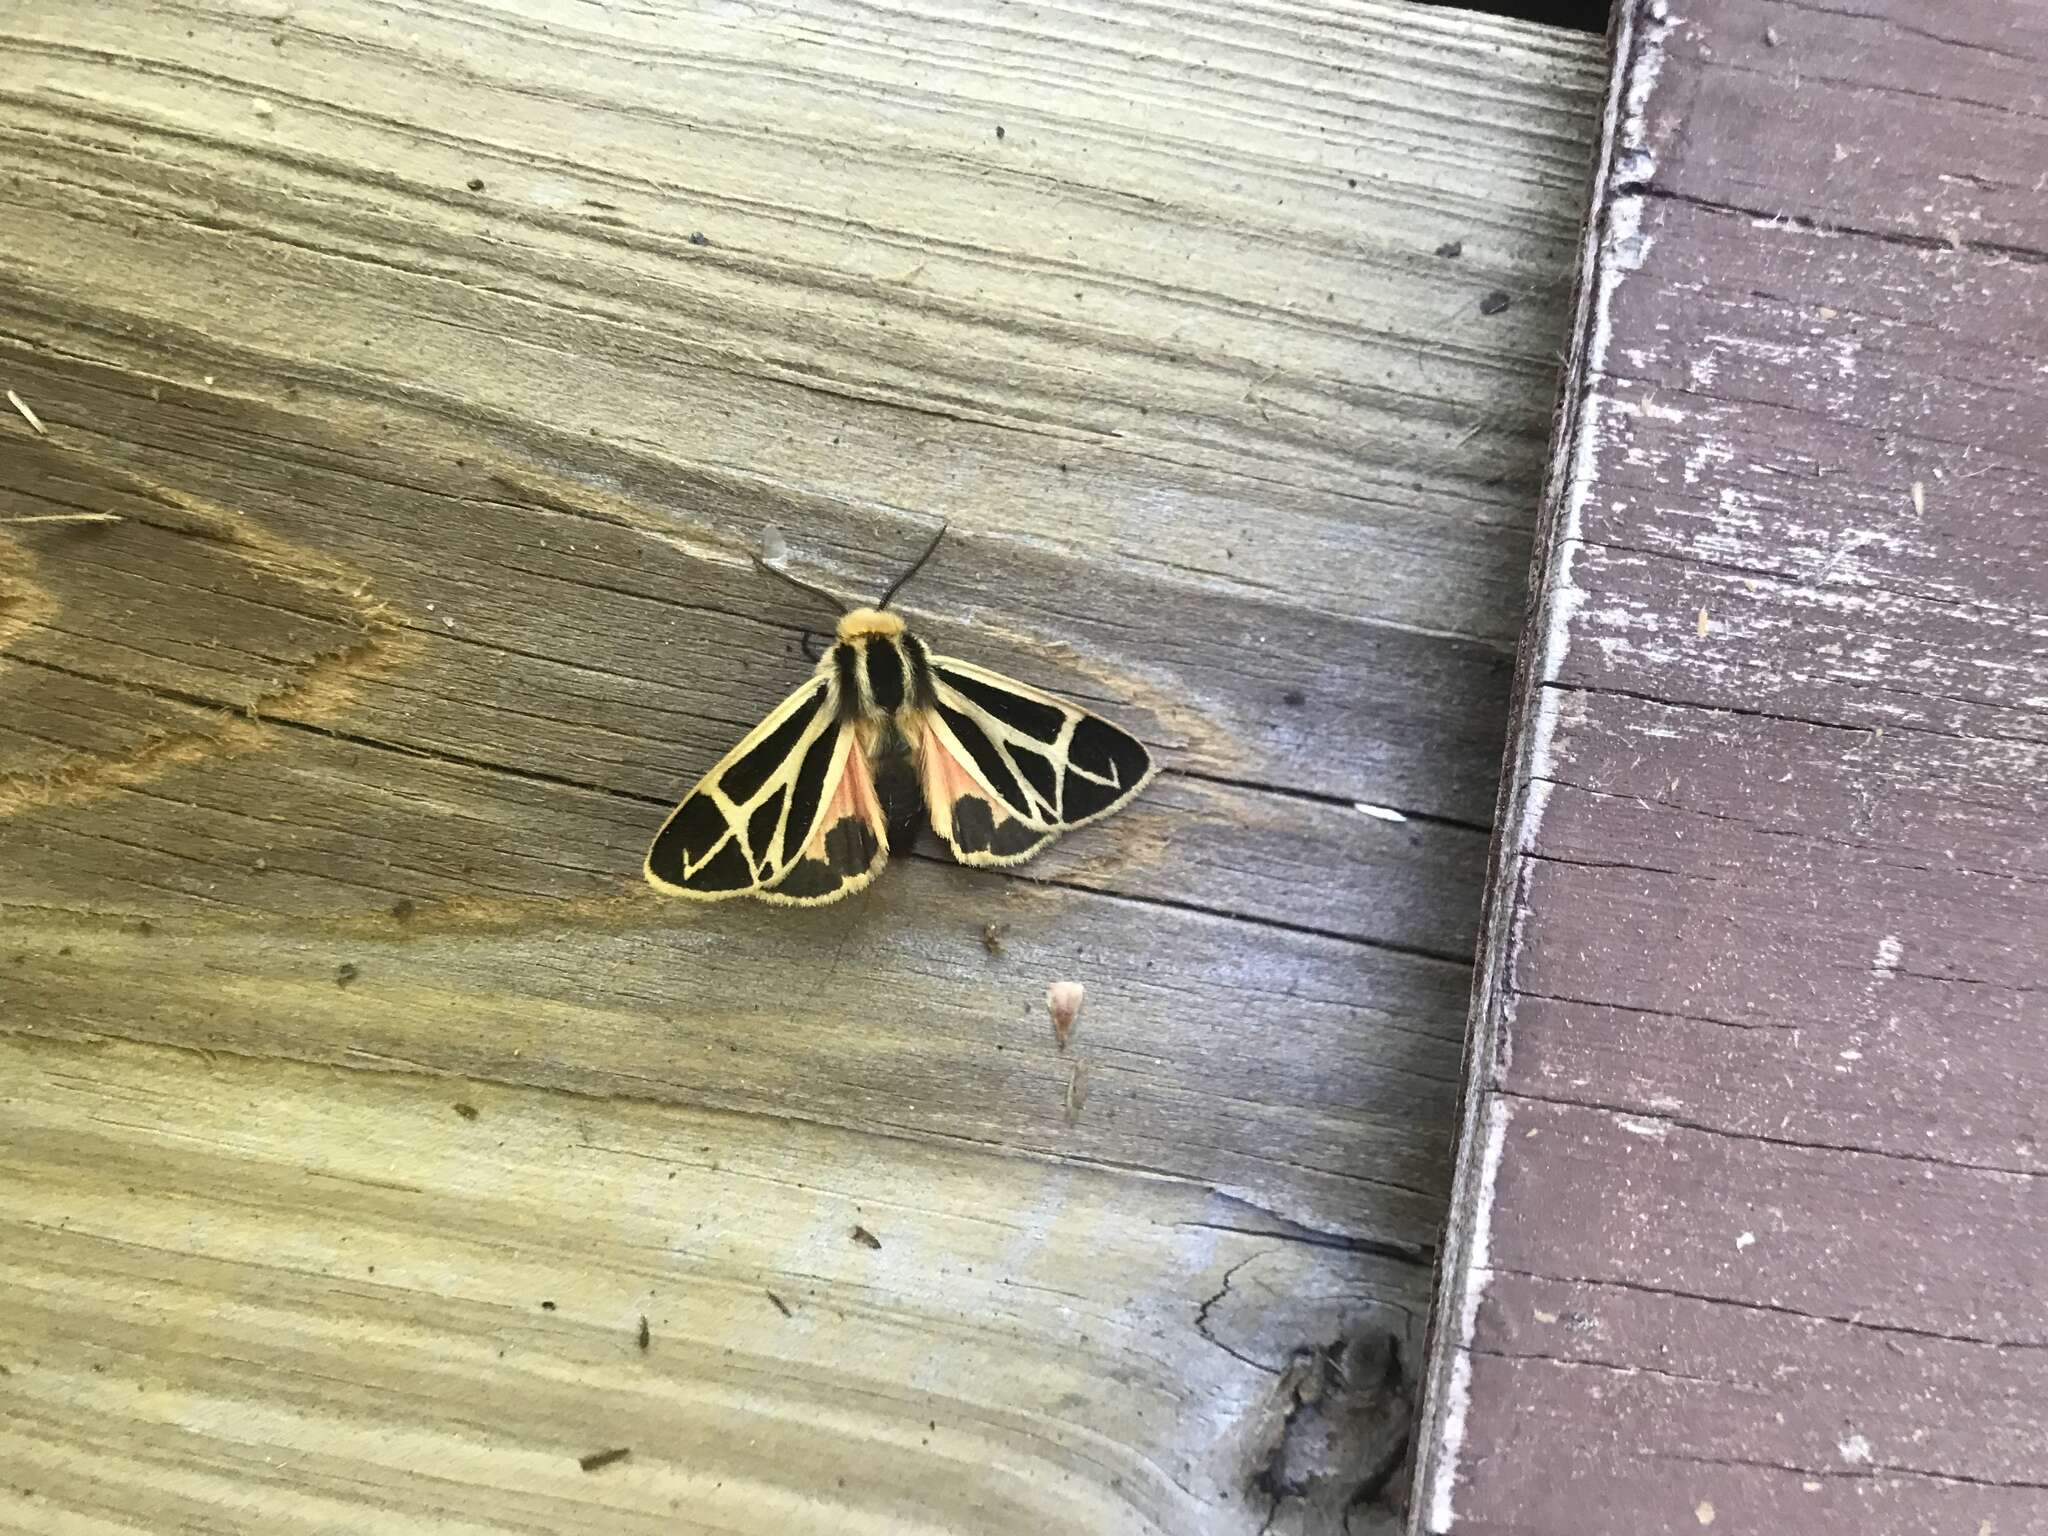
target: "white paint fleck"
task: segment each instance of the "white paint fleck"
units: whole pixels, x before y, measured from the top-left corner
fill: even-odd
[[[1714,1505],[1709,1501],[1703,1500],[1696,1506],[1695,1516],[1698,1523],[1702,1526],[1711,1526],[1714,1522],[1716,1514]]]
[[[1745,1250],[1756,1242],[1755,1232],[1746,1230],[1737,1236],[1735,1245],[1738,1250]]]
[[[1662,1122],[1644,1120],[1627,1116],[1617,1116],[1617,1123],[1623,1130],[1635,1136],[1658,1140],[1664,1139],[1668,1133],[1668,1126]]]
[[[1852,1062],[1862,1059],[1863,1053],[1859,1050],[1853,1049],[1845,1049],[1838,1053],[1839,1059]]]
[[[1405,822],[1409,819],[1404,813],[1392,808],[1364,802],[1354,802],[1354,809],[1363,814],[1374,819],[1398,823]]]
[[[1873,1453],[1871,1445],[1867,1438],[1859,1433],[1850,1435],[1838,1442],[1838,1451],[1843,1461],[1851,1465],[1865,1465],[1871,1462]]]
[[[1651,1108],[1666,1112],[1674,1112],[1682,1110],[1685,1106],[1682,1100],[1666,1094],[1651,1095],[1648,1102]],[[1676,732],[1667,733],[1676,736]]]
[[[1451,1530],[1455,1517],[1453,1499],[1470,1403],[1471,1353],[1479,1307],[1490,1276],[1490,1243],[1494,1198],[1510,1115],[1506,1101],[1495,1096],[1486,1106],[1487,1124],[1481,1154],[1471,1230],[1471,1243],[1458,1315],[1458,1348],[1454,1357],[1440,1439],[1440,1450],[1433,1470],[1427,1529],[1436,1536]]]
[[[1903,955],[1903,945],[1896,935],[1885,935],[1879,941],[1871,974],[1882,979],[1896,972]]]
[[[1917,480],[1911,483],[1910,491],[1913,507],[1917,515],[1924,515],[1925,509],[1925,483]]]
[[[1709,465],[1724,465],[1731,462],[1734,456],[1731,448],[1723,442],[1706,438],[1694,446],[1687,454],[1682,471],[1684,483],[1689,486],[1697,484]],[[1699,364],[1693,364],[1696,376]]]

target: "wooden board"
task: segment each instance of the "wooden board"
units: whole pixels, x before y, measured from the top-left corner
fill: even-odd
[[[66,0],[11,16],[0,38],[0,375],[48,429],[0,418],[0,518],[114,512],[123,521],[0,526],[0,1050],[4,1053],[0,1521],[36,1530],[227,1529],[1310,1532],[1393,1523],[1449,1156],[1477,897],[1599,71],[1591,40],[1406,6],[1120,6],[988,16],[981,6],[220,5],[198,0],[133,7],[114,36],[95,7]],[[878,593],[945,520],[948,538],[899,602],[932,643],[1090,701],[1143,733],[1167,770],[1135,808],[1009,874],[904,858],[861,898],[821,912],[664,905],[637,878],[642,849],[673,798],[799,680],[830,613],[753,566],[772,528],[796,573],[856,597]],[[1088,987],[1074,1043],[1053,1043],[1044,994],[1062,978]]]
[[[2048,1035],[2048,564],[2048,257],[2037,195],[2048,28],[2024,7],[1879,5],[1857,14],[1751,0],[1682,15],[1653,0],[1624,8],[1559,442],[1482,951],[1457,1200],[1439,1298],[1416,1507],[1421,1530],[1530,1536],[1659,1530],[2000,1533],[2048,1528],[2048,1080],[2040,1045]]]

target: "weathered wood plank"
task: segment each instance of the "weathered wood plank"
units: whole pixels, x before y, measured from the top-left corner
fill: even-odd
[[[47,439],[0,421],[0,515],[114,511],[120,524],[0,529],[0,1045],[36,1085],[9,1137],[0,1364],[37,1363],[0,1457],[32,1467],[20,1523],[408,1529],[1323,1532],[1395,1521],[1423,1281],[1443,1203],[1467,963],[1598,64],[1588,40],[1409,6],[1124,6],[1005,15],[975,5],[615,8],[316,0],[285,15],[196,0],[134,8],[113,36],[93,6],[55,0],[0,34],[0,371],[47,422]],[[859,902],[821,913],[663,906],[636,879],[644,843],[675,794],[804,676],[828,611],[759,573],[750,555],[778,528],[798,573],[855,597],[880,592],[945,519],[949,538],[899,603],[934,643],[1100,705],[1144,734],[1167,770],[1135,808],[1014,874],[907,857]],[[1074,1042],[1055,1048],[1043,998],[1063,978],[1088,987]],[[573,1461],[616,1435],[634,1457],[587,1475]]]
[[[1284,1446],[1292,1404],[1279,1398],[1295,1336],[1412,1349],[1425,1297],[1411,1266],[1234,1229],[1235,1213],[1199,1188],[831,1131],[782,1116],[741,1117],[466,1081],[351,1072],[102,1042],[68,1048],[15,1037],[0,1042],[10,1106],[0,1130],[0,1356],[7,1396],[0,1517],[29,1529],[158,1529],[174,1517],[217,1530],[308,1531],[368,1523],[454,1531],[830,1529],[883,1532],[1015,1528],[1225,1531],[1243,1529],[1244,1484]],[[577,1457],[617,1445],[631,1459],[587,1475]],[[1257,1308],[1231,1306],[1231,1286],[1258,1290]]]
[[[2047,57],[2041,32],[1992,2],[1948,8],[1937,28],[1895,6],[1857,14],[1741,3],[1682,18],[1650,0],[1621,9],[1618,59],[1553,484],[1482,953],[1459,1180],[1433,1352],[1419,1515],[1431,1532],[1591,1533],[1706,1527],[1872,1532],[2030,1529],[2048,1519],[2039,1298],[2048,1287],[2041,957],[2046,954],[2048,571],[2040,560],[2048,290],[2028,242],[2039,201],[2005,197],[2026,139],[1983,135],[1980,118],[2025,122]],[[1830,72],[1798,93],[1794,132],[1760,103],[1816,52],[1828,27]]]
[[[2006,1],[1929,10],[1908,0],[1874,0],[1854,8],[1797,0],[1728,0],[1709,26],[1673,26],[1658,45],[1673,75],[1643,112],[1652,127],[1647,148],[1658,190],[1775,216],[1942,243],[2048,252],[2039,170],[2048,160],[2048,94],[2043,91],[2040,61],[2048,52],[2048,24],[2034,6]],[[1929,80],[1943,81],[1937,110],[1929,110]],[[1689,131],[1671,131],[1681,115]]]

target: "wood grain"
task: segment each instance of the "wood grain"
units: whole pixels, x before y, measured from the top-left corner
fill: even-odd
[[[1447,1165],[1473,929],[1599,67],[1589,40],[1407,5],[813,6],[159,1],[123,13],[57,0],[0,25],[0,372],[49,430],[0,421],[0,518],[103,511],[121,522],[0,526],[0,1049],[4,1054],[0,1523],[43,1529],[1309,1533],[1393,1527]],[[1136,807],[1013,874],[904,858],[860,901],[818,913],[664,906],[636,878],[644,843],[677,793],[803,677],[831,610],[760,574],[750,556],[774,528],[796,573],[856,598],[877,594],[946,520],[948,538],[900,604],[932,644],[1089,701],[1143,733],[1167,771]],[[1047,983],[1073,979],[1089,1001],[1064,1053],[1044,1016]]]
[[[2037,201],[2016,194],[2048,60],[2038,20],[1996,3],[1844,12],[1796,4],[1741,3],[1682,17],[1649,0],[1624,9],[1545,529],[1483,944],[1458,1185],[1432,1353],[1417,1515],[1430,1532],[1598,1533],[1707,1528],[1842,1533],[2033,1530],[2048,1521],[2048,1379],[2040,1302],[2048,1286],[2043,954],[2048,954],[2048,569],[2041,560],[2048,297]]]

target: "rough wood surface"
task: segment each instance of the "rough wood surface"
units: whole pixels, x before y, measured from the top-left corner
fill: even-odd
[[[1652,0],[1625,8],[1532,622],[1482,953],[1459,1182],[1432,1355],[1416,1523],[1428,1531],[1573,1536],[1653,1530],[2006,1533],[2048,1528],[2048,693],[2048,230],[2039,217],[2048,33],[2038,9],[1979,0],[1934,11],[1889,2],[1857,11],[1747,0],[1686,14]]]
[[[1598,76],[1591,40],[1402,6],[986,8],[152,3],[123,12],[56,0],[0,24],[0,375],[47,427],[0,419],[0,518],[117,512],[120,523],[0,526],[0,1400],[0,1523],[30,1529],[1124,1532],[1336,1531],[1391,1521],[1447,1168],[1474,917]],[[636,873],[669,801],[803,675],[820,610],[749,564],[772,525],[806,577],[872,595],[945,518],[953,531],[901,604],[934,643],[1103,705],[1146,735],[1168,770],[1136,808],[1011,875],[906,859],[860,900],[817,913],[662,905]],[[1054,1048],[1044,991],[1063,977],[1088,987],[1073,1044]]]

